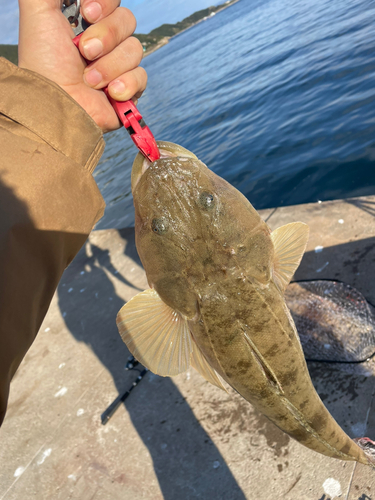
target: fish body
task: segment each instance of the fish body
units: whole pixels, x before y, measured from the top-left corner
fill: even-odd
[[[222,388],[222,378],[280,428],[305,446],[330,457],[370,464],[372,460],[367,453],[340,428],[321,401],[312,384],[296,329],[284,299],[284,291],[301,260],[308,239],[308,227],[302,223],[290,223],[272,232],[246,198],[227,182],[212,172],[189,151],[169,143],[158,143],[163,158],[151,164],[139,156],[135,160],[132,173],[132,187],[135,209],[136,245],[151,288],[130,300],[119,312],[117,322],[121,336],[135,357],[154,372],[164,376],[173,376],[193,366],[209,381]]]

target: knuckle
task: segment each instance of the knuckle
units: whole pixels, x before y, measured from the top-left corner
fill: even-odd
[[[138,62],[138,64],[140,63],[143,57],[143,47],[141,43],[138,39],[134,37],[131,37],[127,40],[129,47],[128,47],[132,53],[136,58]]]
[[[115,44],[118,45],[121,41],[120,34],[119,34],[117,26],[114,24],[108,24],[107,29],[107,35],[109,39],[115,41]]]
[[[128,9],[124,7],[120,7],[123,12],[124,17],[129,30],[132,32],[130,33],[134,33],[135,30],[137,25],[136,19],[133,13]]]

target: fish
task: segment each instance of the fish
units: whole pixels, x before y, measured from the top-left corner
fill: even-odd
[[[245,197],[234,187],[212,171],[192,153],[179,145],[157,140],[161,158],[151,163],[138,153],[133,163],[131,181],[135,213],[135,233],[136,245],[150,288],[136,295],[120,309],[116,321],[121,338],[135,358],[154,373],[163,376],[175,376],[192,366],[209,382],[223,389],[226,383],[288,435],[307,447],[329,457],[375,466],[375,443],[367,438],[351,439],[328,412],[312,384],[298,334],[284,298],[284,292],[301,260],[308,240],[309,227],[301,222],[292,222],[272,231]]]
[[[358,363],[362,363],[374,355],[375,322],[372,312],[364,296],[356,289],[346,283],[336,281],[320,280],[294,282],[288,285],[284,295],[298,332],[306,360],[339,363],[340,369],[349,372],[358,371]],[[372,365],[367,363],[364,372],[371,373]]]

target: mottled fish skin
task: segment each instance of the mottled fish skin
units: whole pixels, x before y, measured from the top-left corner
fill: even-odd
[[[151,164],[140,173],[139,161],[132,179],[136,221],[136,245],[150,284],[166,304],[186,318],[193,338],[209,363],[222,378],[281,429],[302,444],[322,454],[344,460],[353,460],[366,464],[371,463],[363,451],[340,427],[329,413],[316,392],[311,381],[297,332],[281,291],[274,279],[275,252],[270,230],[246,198],[192,155],[192,157],[163,158]]]

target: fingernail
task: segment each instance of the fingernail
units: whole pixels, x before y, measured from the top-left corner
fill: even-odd
[[[96,38],[94,38],[89,40],[83,44],[83,49],[86,59],[92,60],[99,56],[103,51],[103,44],[100,39]]]
[[[123,82],[119,80],[114,80],[110,85],[109,87],[111,91],[117,98],[122,97],[126,89],[126,88]]]
[[[88,85],[94,87],[98,85],[102,80],[102,74],[98,71],[95,69],[93,69],[84,74],[84,79]]]
[[[97,2],[92,2],[83,8],[83,12],[84,16],[88,22],[93,23],[98,20],[102,13],[102,9],[101,5]]]

